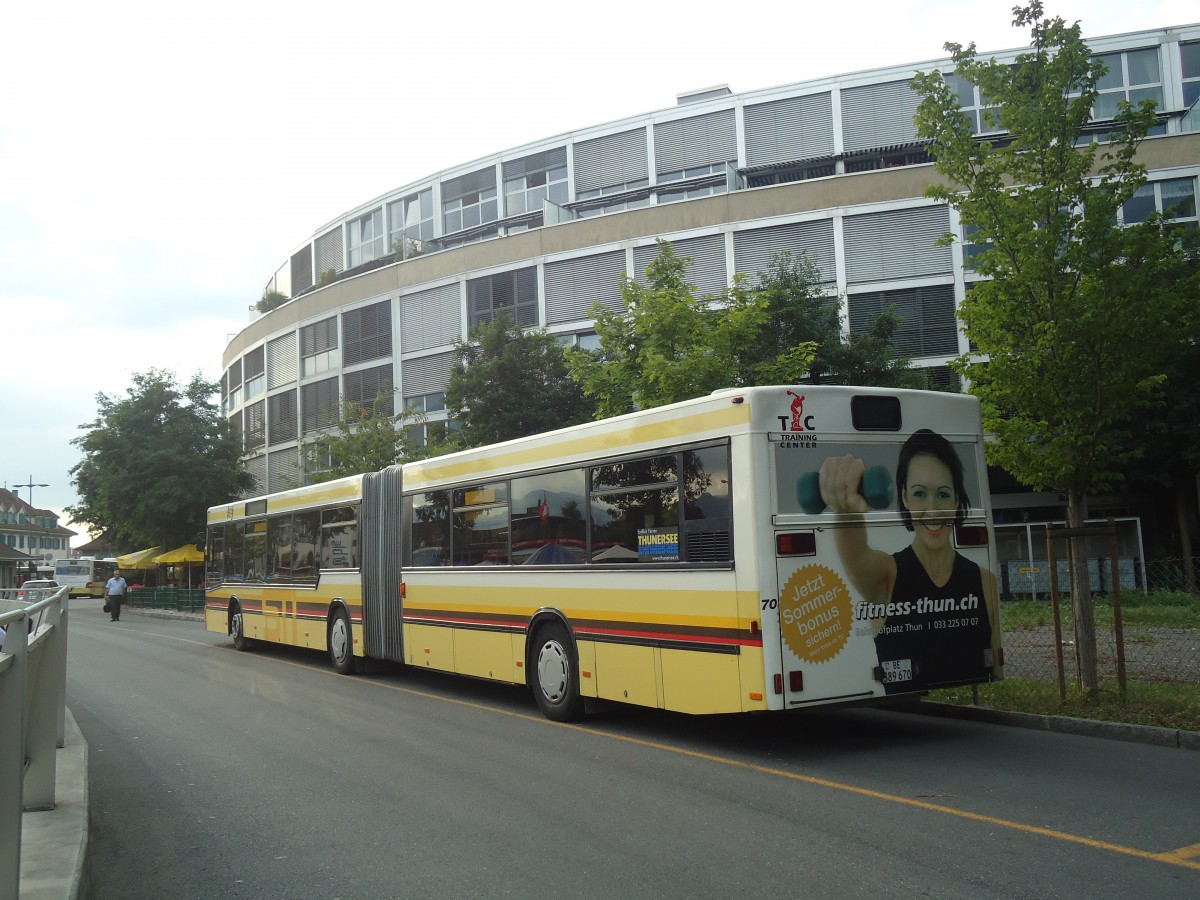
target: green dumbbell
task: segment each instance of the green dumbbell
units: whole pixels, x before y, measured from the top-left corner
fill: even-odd
[[[878,465],[866,468],[858,487],[858,491],[864,498],[872,509],[884,509],[891,506],[895,498],[895,493],[890,473],[886,467]],[[804,512],[811,515],[819,514],[827,507],[821,496],[818,471],[805,472],[798,480],[796,488],[797,501]]]

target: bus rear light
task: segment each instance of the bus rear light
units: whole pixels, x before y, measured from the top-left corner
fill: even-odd
[[[803,691],[803,674],[801,670],[797,670],[788,672],[789,678],[789,688],[792,693]]]
[[[759,632],[759,623],[756,621],[751,621],[749,629],[751,636],[757,636]]]
[[[988,533],[985,526],[965,526],[957,525],[955,529],[955,535],[956,545],[960,547],[973,547],[986,546],[988,542]]]
[[[774,691],[776,695],[781,695],[783,692],[783,677],[781,673],[776,673],[774,676]]]
[[[399,596],[401,600],[406,599],[406,582],[401,582],[399,586]]]
[[[776,535],[776,544],[777,556],[811,556],[816,555],[815,536],[815,531],[803,531],[799,532],[780,533]]]

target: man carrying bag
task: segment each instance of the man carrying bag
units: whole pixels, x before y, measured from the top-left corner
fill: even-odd
[[[121,608],[127,589],[127,584],[118,568],[106,584],[104,610],[111,613],[111,621],[119,621]]]

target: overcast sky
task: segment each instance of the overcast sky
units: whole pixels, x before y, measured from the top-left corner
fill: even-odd
[[[0,68],[0,306],[4,339],[0,370],[0,483],[28,498],[31,479],[35,506],[57,510],[77,501],[68,471],[81,459],[71,441],[96,414],[96,392],[123,398],[135,372],[166,368],[184,381],[197,372],[216,381],[227,337],[243,328],[268,279],[300,242],[341,213],[439,170],[545,137],[675,105],[677,93],[724,83],[741,92],[873,68],[943,58],[945,41],[974,42],[982,52],[1024,46],[1027,33],[1011,28],[1011,0],[860,0],[851,4],[756,0],[730,5],[659,2],[359,2],[341,5],[300,0],[207,0],[199,5],[123,0],[48,0],[9,5]],[[1200,19],[1194,1],[1046,0],[1048,13],[1081,22],[1085,38],[1189,23]]]

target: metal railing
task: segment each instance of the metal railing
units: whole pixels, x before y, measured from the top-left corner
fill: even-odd
[[[143,588],[131,588],[126,597],[126,605],[131,608],[141,608],[171,610],[182,612],[200,613],[204,612],[205,596],[204,588],[158,587],[145,587]]]
[[[64,745],[68,615],[66,605],[67,587],[49,591],[30,591],[18,602],[16,589],[0,589],[0,626],[5,629],[3,648],[0,652],[0,899],[15,898],[19,896],[22,813],[55,808],[56,750]]]

